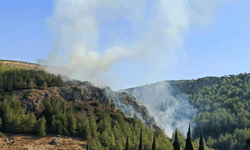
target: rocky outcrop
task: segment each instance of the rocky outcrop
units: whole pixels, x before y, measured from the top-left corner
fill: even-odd
[[[15,144],[15,141],[13,140],[11,140],[6,137],[4,137],[5,140],[8,146],[9,144],[11,146]]]
[[[74,80],[62,75],[62,79],[63,78],[67,85],[63,87],[50,87],[45,90],[39,90],[35,89],[27,90],[21,90],[15,91],[19,97],[19,100],[23,102],[23,106],[25,110],[35,111],[36,113],[43,111],[43,104],[46,99],[51,98],[57,98],[60,102],[67,101],[71,101],[75,103],[78,103],[82,101],[99,100],[99,102],[109,107],[112,102],[115,106],[115,109],[119,109],[129,116],[133,117],[134,116],[141,116],[141,119],[145,120],[146,123],[150,124],[154,123],[154,119],[149,115],[147,108],[143,106],[143,104],[136,100],[133,96],[128,94],[125,92],[121,93],[113,91],[109,88],[101,88],[97,87],[92,83],[87,81],[83,82],[76,80]],[[61,70],[71,71],[64,67],[56,66],[52,66],[40,65],[32,63],[16,61],[4,60],[0,60],[0,63],[6,64],[20,68],[30,70],[43,70],[49,72],[53,72],[56,68],[57,72]]]
[[[154,129],[156,126],[155,120],[149,113],[147,109],[143,104],[143,103],[139,101],[132,95],[125,92],[118,92],[112,91],[110,87],[106,86],[105,88],[105,92],[111,99],[114,103],[116,107],[117,108],[118,108],[127,115],[131,117],[137,116],[138,117],[148,125],[152,127]],[[141,119],[140,117],[141,115]]]
[[[127,115],[131,117],[137,116],[138,117],[147,124],[154,128],[156,126],[154,118],[150,115],[146,107],[132,95],[125,92],[120,92],[112,91],[110,87],[107,86],[103,88],[96,87],[93,83],[86,81],[82,82],[77,80],[71,80],[70,78],[63,76],[64,80],[66,80],[67,84],[69,85],[73,85],[79,87],[85,88],[86,87],[92,91],[100,91],[98,92],[94,92],[97,99],[101,99],[103,104],[104,103],[110,106],[111,102],[112,103],[115,105],[115,109],[118,109],[123,112]],[[141,115],[141,119],[140,117]]]
[[[59,87],[50,87],[45,90],[39,90],[35,89],[27,90],[20,90],[16,91],[16,95],[19,95],[19,100],[23,102],[23,106],[25,110],[29,110],[38,113],[44,109],[43,104],[48,98],[57,98],[61,103],[64,101],[72,101],[73,103],[86,102],[94,100],[98,100],[102,104],[108,107],[113,103],[115,105],[115,109],[122,112],[131,117],[136,116],[144,120],[146,124],[151,125],[155,125],[154,119],[149,113],[147,109],[141,102],[136,100],[134,96],[125,92],[120,92],[120,93],[113,91],[108,87],[102,88],[95,87],[92,83],[88,82],[81,82],[76,80],[72,80],[67,86]]]
[[[51,142],[49,143],[52,145],[57,145],[61,143],[62,143],[62,139],[57,137],[58,138],[53,138]]]
[[[111,101],[109,97],[106,96],[103,89],[95,88],[96,89],[91,88],[88,86],[81,87],[73,86],[66,86],[62,87],[50,87],[46,89],[48,90],[39,90],[35,89],[27,90],[20,90],[16,91],[16,94],[19,95],[19,100],[23,102],[23,106],[25,110],[29,110],[37,112],[40,112],[43,108],[43,102],[49,98],[57,98],[60,102],[67,101],[71,101],[74,103],[78,103],[82,101],[87,102],[85,101],[96,100],[100,100],[98,101],[106,106],[109,106]]]

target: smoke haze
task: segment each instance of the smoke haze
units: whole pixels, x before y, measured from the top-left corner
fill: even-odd
[[[164,72],[167,72],[168,68],[174,66],[182,59],[188,57],[187,53],[182,49],[182,40],[183,36],[189,29],[192,24],[207,25],[212,19],[213,10],[223,1],[197,0],[188,1],[184,0],[142,0],[138,1],[134,0],[93,0],[89,1],[83,0],[55,0],[54,14],[47,20],[48,25],[54,33],[54,45],[46,60],[37,62],[43,65],[63,66],[65,70],[49,67],[48,70],[56,74],[60,73],[79,80],[89,81],[101,86],[108,85],[116,90],[131,86],[133,83],[142,84],[159,80],[164,80]],[[125,81],[129,73],[131,77]],[[136,70],[141,72],[133,73]]]
[[[175,95],[177,96],[172,95],[172,91],[173,91],[171,84],[167,81],[163,81],[163,82],[156,83],[130,89],[121,90],[133,95],[137,100],[140,100],[149,111],[150,115],[152,115],[154,118],[157,124],[164,132],[168,137],[172,138],[172,134],[177,127],[185,137],[188,130],[189,123],[192,122],[192,117],[196,114],[197,110],[197,109],[190,105],[188,99],[188,95],[180,92],[174,91],[180,94]],[[191,123],[191,128],[193,128],[195,124]]]

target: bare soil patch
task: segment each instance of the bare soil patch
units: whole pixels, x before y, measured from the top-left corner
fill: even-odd
[[[0,138],[0,149],[3,150],[85,150],[86,148],[87,142],[85,141],[81,138],[69,136],[58,136],[55,134],[49,134],[44,137],[40,137],[31,135],[21,134],[6,134],[9,140],[14,140],[16,144],[12,145],[8,145],[4,138]],[[56,145],[52,145],[50,144],[54,137],[55,139],[56,137],[62,139],[62,141],[60,144]]]

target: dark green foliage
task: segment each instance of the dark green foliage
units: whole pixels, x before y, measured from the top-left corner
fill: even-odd
[[[205,150],[204,145],[204,143],[202,131],[201,130],[200,135],[199,146],[199,150]]]
[[[67,115],[69,124],[68,125],[68,130],[71,134],[72,135],[76,135],[77,133],[77,121],[75,117],[75,115],[71,114],[69,114]]]
[[[115,109],[115,104],[113,103],[112,102],[110,107],[113,109]]]
[[[36,119],[36,115],[35,117],[34,113],[27,114],[30,116],[26,116],[28,117],[24,120],[23,119],[23,123],[22,128],[23,126],[22,131],[25,132],[31,132],[32,131],[35,124],[37,120]]]
[[[44,103],[45,109],[38,117],[38,121],[36,121],[36,116],[32,112],[25,115],[20,103],[9,96],[0,106],[0,118],[2,118],[3,126],[3,131],[16,132],[27,132],[34,133],[40,136],[44,136],[48,133],[65,134],[78,136],[83,137],[90,142],[89,149],[112,149],[117,148],[121,150],[125,148],[126,144],[126,137],[132,139],[127,141],[128,146],[129,144],[130,149],[138,149],[139,145],[143,149],[147,150],[151,149],[152,145],[153,134],[150,132],[148,126],[143,130],[143,123],[139,119],[130,119],[134,121],[130,122],[126,121],[124,116],[120,114],[118,115],[116,120],[114,120],[110,117],[113,112],[112,110],[108,110],[103,112],[103,118],[97,123],[93,117],[88,118],[82,117],[76,117],[74,113],[70,111],[69,112],[70,108],[66,108],[65,103],[60,105],[56,99],[49,99]],[[170,141],[165,137],[163,131],[157,128],[155,139],[161,144],[157,145],[155,142],[156,149],[163,149],[167,147],[172,148]],[[142,131],[144,136],[142,138]],[[12,111],[14,113],[8,113]]]
[[[0,129],[5,132],[28,133],[34,133],[41,136],[44,136],[48,133],[64,134],[78,136],[88,139],[88,149],[94,150],[111,149],[116,149],[121,150],[125,148],[132,150],[137,150],[139,146],[141,150],[148,150],[152,148],[152,140],[159,142],[160,143],[155,143],[155,149],[163,150],[167,148],[172,149],[172,145],[161,129],[156,130],[155,139],[153,132],[152,134],[147,126],[144,130],[142,121],[136,118],[127,118],[124,113],[115,111],[113,107],[106,109],[102,111],[97,108],[93,109],[98,120],[88,114],[88,117],[76,116],[76,111],[83,110],[88,111],[88,109],[82,104],[67,108],[65,103],[60,104],[57,99],[51,98],[47,99],[44,103],[44,110],[40,113],[35,114],[31,111],[25,113],[22,107],[23,105],[21,102],[13,98],[14,94],[13,90],[22,89],[45,89],[51,86],[63,86],[64,84],[60,75],[56,76],[52,74],[45,73],[44,71],[35,71],[18,69],[4,68],[4,69],[0,67],[0,85],[2,101],[0,104]],[[100,103],[93,101],[92,106],[99,107]],[[24,98],[28,98],[30,94],[30,90],[24,94]]]
[[[174,150],[180,150],[180,145],[178,139],[178,137],[177,128],[175,134],[175,139],[173,143]]]
[[[95,115],[100,119],[97,120],[100,120],[104,118],[104,113],[98,109],[96,107],[94,110]]]
[[[98,102],[94,102],[89,105],[91,105],[95,107],[99,107],[99,103]]]
[[[82,104],[76,104],[78,105],[74,105],[75,109],[78,111],[84,110],[84,111],[88,112],[88,108],[87,108]]]
[[[63,125],[61,121],[61,120],[58,119],[57,121],[56,119],[57,131],[60,135],[61,134],[63,133]]]
[[[143,146],[142,139],[142,130],[141,128],[140,137],[139,150],[142,150],[142,144]]]
[[[156,150],[156,148],[155,137],[154,135],[154,139],[152,145],[152,150]]]
[[[127,137],[125,150],[129,150],[130,149],[129,146],[129,138]]]
[[[45,136],[46,134],[45,129],[46,131],[46,122],[45,117],[40,118],[38,121],[37,121],[35,125],[35,129],[36,133],[40,136]]]
[[[59,75],[57,76],[53,74],[47,73],[44,71],[38,70],[40,71],[30,70],[26,70],[13,67],[10,67],[6,65],[2,65],[1,67],[0,65],[0,74],[1,78],[0,79],[0,86],[1,92],[6,92],[16,90],[29,88],[32,89],[32,88],[45,89],[48,87],[53,86],[64,86],[65,84],[63,81],[61,76]]]
[[[27,91],[26,93],[25,91],[24,97],[25,99],[29,97],[31,93],[31,91]]]
[[[50,99],[47,99],[44,104],[45,109],[43,110],[42,115],[46,117],[44,118],[48,121],[47,122],[48,127],[51,127],[51,120],[52,116],[57,114],[61,114],[60,107],[60,106],[57,99],[53,99],[54,98]]]
[[[0,130],[2,127],[2,118],[0,118]]]
[[[250,97],[250,74],[244,74],[225,76],[220,78],[216,78],[212,86],[207,86],[203,87],[197,91],[190,92],[189,100],[198,110],[199,113],[194,116],[194,122],[196,125],[193,130],[193,139],[198,139],[200,135],[199,133],[201,127],[203,130],[203,136],[209,147],[220,150],[232,148],[233,150],[237,150],[237,146],[240,149],[244,148],[244,144],[246,139],[250,134]]]
[[[187,136],[186,143],[185,150],[195,150],[193,148],[191,136],[190,125],[189,126]]]
[[[245,141],[245,148],[248,150],[250,150],[250,138],[247,138]]]

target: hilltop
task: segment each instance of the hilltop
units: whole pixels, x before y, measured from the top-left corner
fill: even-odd
[[[124,147],[126,137],[130,136],[131,140],[130,147],[137,147],[139,143],[138,139],[140,130],[142,128],[147,142],[144,143],[145,146],[149,146],[154,133],[150,131],[150,125],[145,127],[140,119],[136,118],[131,118],[122,111],[126,108],[134,108],[130,112],[137,111],[143,113],[144,120],[148,113],[145,107],[138,105],[136,101],[132,96],[125,93],[120,94],[113,91],[108,87],[105,89],[109,91],[108,96],[106,90],[94,86],[88,81],[83,82],[75,80],[70,80],[64,81],[60,75],[56,75],[46,72],[37,65],[28,63],[12,61],[3,61],[0,65],[0,114],[0,130],[4,131],[4,135],[15,134],[16,140],[14,144],[21,144],[22,147],[27,147],[27,144],[19,143],[17,139],[23,137],[23,134],[37,136],[46,137],[46,135],[56,134],[79,137],[86,141],[87,139],[91,144],[92,149],[101,149],[105,147]],[[156,136],[159,141],[166,141],[158,147],[171,146],[171,142],[157,126],[154,126]],[[13,141],[5,140],[9,149],[14,148]],[[114,100],[110,94],[120,98]],[[80,147],[84,149],[84,145]],[[29,146],[31,150],[33,148]]]

